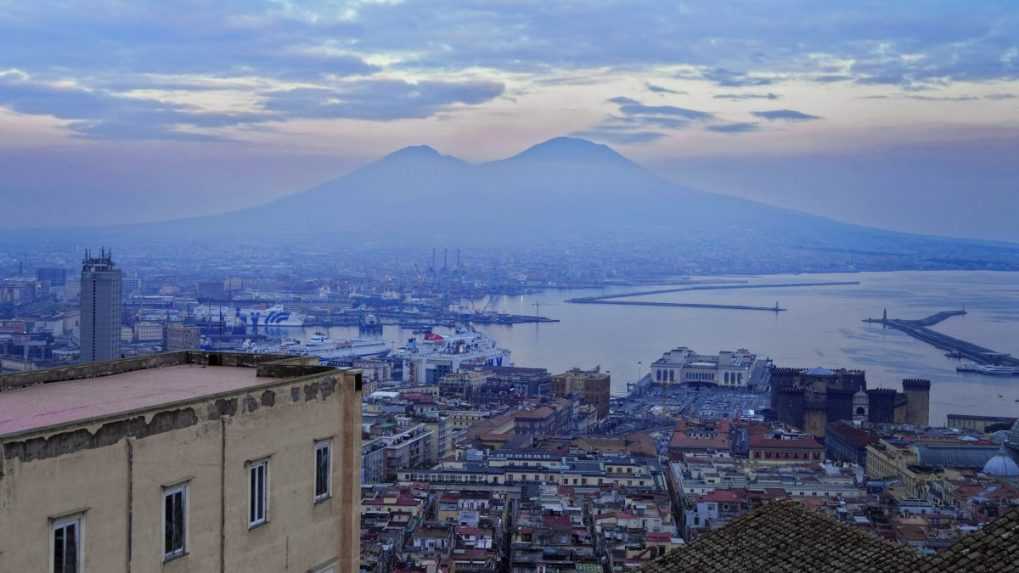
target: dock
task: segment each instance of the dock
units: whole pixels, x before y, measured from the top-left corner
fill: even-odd
[[[859,285],[859,281],[836,281],[834,282],[800,282],[757,284],[728,284],[702,285],[673,288],[629,292],[609,295],[573,298],[564,302],[575,304],[596,304],[630,306],[664,307],[758,311],[781,312],[787,311],[777,303],[773,306],[738,305],[707,303],[692,303],[648,301],[624,301],[618,299],[683,292],[721,290],[739,290],[777,288],[815,287],[838,286],[850,286]]]
[[[930,328],[952,317],[967,315],[966,310],[955,310],[936,313],[925,318],[915,320],[895,319],[888,318],[886,311],[882,318],[867,318],[862,322],[879,324],[905,333],[910,336],[947,352],[954,356],[966,359],[978,364],[993,366],[1019,367],[1019,359],[1008,354],[999,352],[935,331]]]

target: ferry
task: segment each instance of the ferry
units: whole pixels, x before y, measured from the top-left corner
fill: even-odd
[[[1019,367],[996,366],[976,364],[970,364],[957,367],[957,372],[975,373],[990,376],[1000,376],[1004,377],[1019,376]]]
[[[247,342],[241,349],[249,352],[270,353],[279,353],[300,356],[314,356],[319,358],[324,362],[342,362],[365,358],[385,356],[391,351],[391,345],[381,338],[361,337],[345,340],[333,341],[326,334],[318,332],[311,336],[303,342],[293,338],[285,338],[278,343],[258,345]]]
[[[281,305],[276,305],[265,307],[234,308],[223,305],[199,305],[193,309],[192,314],[198,321],[218,322],[222,321],[226,327],[244,326],[263,327],[304,327],[306,320],[306,315],[296,311],[286,309]]]
[[[345,361],[357,359],[383,356],[389,353],[391,349],[390,345],[382,338],[362,337],[339,341],[332,341],[327,338],[313,336],[303,345],[302,354],[316,356],[325,361]]]
[[[306,316],[300,312],[286,310],[282,305],[275,305],[267,308],[250,308],[237,310],[237,315],[244,324],[260,327],[303,327],[306,320]]]
[[[510,351],[499,347],[495,341],[487,336],[468,327],[456,327],[452,333],[445,334],[429,331],[409,339],[406,344],[395,351],[391,356],[401,361],[400,370],[401,381],[419,384],[437,384],[444,374],[457,371],[466,366],[510,366]]]

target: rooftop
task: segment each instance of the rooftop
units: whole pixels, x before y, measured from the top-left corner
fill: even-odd
[[[923,557],[909,548],[877,537],[793,502],[786,501],[771,503],[699,538],[691,544],[681,547],[642,569],[642,573],[669,573],[685,571],[713,572],[718,571],[816,571],[857,573],[956,572],[982,571],[990,573],[1015,571],[1019,547],[1014,541],[1019,531],[1019,508],[1013,510],[976,533],[965,536],[945,551],[933,557]]]
[[[133,359],[37,371],[0,377],[0,437],[8,436],[137,412],[181,402],[275,384],[282,378],[291,378],[328,370],[324,368],[279,363],[278,369],[270,371],[262,367],[281,358],[273,355],[228,355],[187,352],[178,352]],[[209,362],[221,362],[225,355],[232,365],[208,366]]]

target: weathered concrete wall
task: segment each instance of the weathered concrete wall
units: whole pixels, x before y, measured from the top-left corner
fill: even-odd
[[[274,377],[284,377],[301,376],[324,371],[328,368],[319,366],[316,357],[292,357],[285,355],[222,352],[179,351],[162,353],[127,359],[86,364],[9,374],[0,376],[0,392],[17,389],[37,384],[52,383],[108,376],[138,370],[185,364],[203,364],[211,366],[257,367],[261,365],[279,365],[276,369],[268,368],[263,375],[261,367],[257,376]]]
[[[330,371],[300,379],[286,380],[226,397],[195,402],[58,433],[28,436],[0,444],[0,571],[49,571],[50,564],[49,540],[51,519],[82,512],[85,571],[137,573],[250,572],[308,571],[340,558],[337,571],[355,571],[359,552],[360,372]],[[183,482],[189,485],[187,556],[163,563],[162,496],[164,488]],[[248,462],[267,457],[269,461],[269,523],[248,530]],[[314,443],[322,438],[333,440],[333,497],[314,503]]]

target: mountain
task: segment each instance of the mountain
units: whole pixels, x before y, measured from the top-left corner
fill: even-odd
[[[225,245],[233,241],[281,244],[292,241],[335,249],[386,247],[427,249],[452,246],[512,250],[550,249],[601,257],[640,257],[646,261],[662,260],[663,267],[704,268],[718,262],[732,263],[728,268],[751,272],[767,269],[816,270],[895,268],[1019,268],[1019,246],[913,235],[842,223],[788,209],[690,189],[664,180],[606,146],[575,138],[560,137],[541,143],[507,159],[473,165],[424,146],[406,147],[347,175],[263,205],[226,214],[132,227],[117,232],[134,240],[179,237]]]

